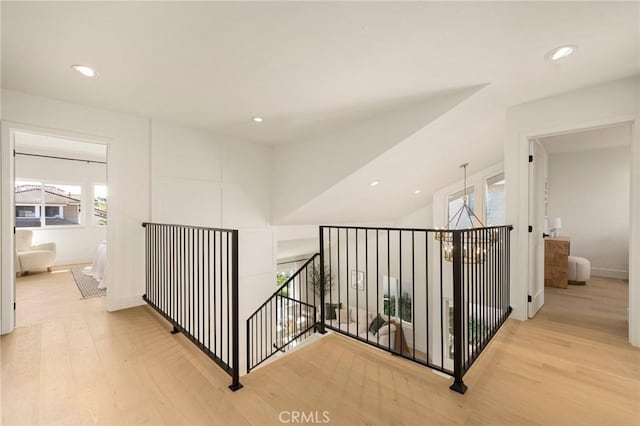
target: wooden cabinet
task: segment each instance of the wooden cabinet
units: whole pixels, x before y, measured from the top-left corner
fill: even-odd
[[[545,260],[544,267],[544,280],[545,286],[564,288],[568,288],[568,258],[570,250],[570,239],[566,237],[545,238],[544,255]]]

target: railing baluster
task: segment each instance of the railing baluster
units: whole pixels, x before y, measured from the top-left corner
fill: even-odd
[[[359,275],[359,270],[358,251],[359,243],[358,228],[355,231],[355,277],[352,277],[352,279],[355,278],[355,299],[356,307],[355,305],[356,325],[356,333],[357,337],[361,337],[359,335],[360,326],[359,321],[359,312],[360,308],[359,303],[359,285],[358,281]],[[353,288],[354,283],[350,284]]]
[[[379,269],[380,258],[379,249],[379,231],[380,230],[376,229],[376,319],[380,313],[380,308],[379,304],[380,300],[380,291],[379,286],[380,282]],[[378,346],[380,344],[379,340],[380,334],[376,332],[376,342]]]
[[[444,324],[443,320],[445,303],[444,299],[443,286],[443,282],[444,278],[443,273],[443,241],[441,240],[439,245],[440,253],[440,267],[439,265],[440,279],[439,281],[440,285],[439,300],[440,310],[439,308],[440,316],[440,343],[441,355],[440,360],[441,364],[441,368],[445,368],[444,355],[445,344],[448,340],[448,328],[446,331],[444,328]],[[447,233],[443,233],[440,235],[449,235],[448,231]],[[449,316],[448,310],[446,313],[447,317]],[[447,309],[449,308],[447,305]]]
[[[351,278],[349,272],[349,227],[345,231],[345,238],[346,242],[345,249],[346,253],[345,264],[345,275],[347,284],[346,287],[346,312],[347,318],[345,319],[347,327],[347,333],[350,333],[351,323],[351,312],[349,302],[349,297],[351,282]]]
[[[365,230],[365,272],[364,270],[365,276],[364,280],[365,290],[365,311],[368,315],[369,311],[369,294],[368,290],[369,284],[369,278],[368,245],[368,238],[369,230]],[[367,341],[369,338],[369,323],[366,328],[366,335]],[[368,316],[366,320],[368,323]]]
[[[232,377],[231,389],[236,390],[242,387],[239,381],[239,338],[238,251],[238,231],[232,230],[149,223],[144,223],[145,231],[145,291],[143,299],[173,325],[172,333],[181,332]],[[222,313],[226,308],[226,318],[220,316],[221,328],[227,329],[226,342],[226,358],[220,355],[221,351],[215,351],[216,341],[222,339],[223,334],[215,335],[215,316],[212,324],[212,309]],[[226,235],[226,251],[219,250],[219,276],[210,271],[216,267],[215,234]],[[222,297],[216,299],[216,286],[226,286],[226,305]],[[226,283],[222,282],[223,278],[222,271],[223,265],[226,265]],[[211,236],[214,236],[212,248]]]
[[[285,351],[290,344],[300,342],[311,333],[315,322],[316,331],[326,328],[454,376],[453,389],[463,393],[466,388],[462,378],[507,318],[512,309],[508,306],[509,284],[509,226],[462,230],[407,229],[380,227],[321,226],[319,230],[320,253],[311,258],[247,319],[247,371],[251,371],[280,351]],[[372,338],[368,320],[372,303],[369,289],[370,277],[369,238],[375,236],[376,315],[383,313],[392,318]],[[361,310],[362,302],[357,283],[362,262],[364,269],[364,315]],[[320,269],[320,294],[316,294],[311,278],[316,267]],[[416,303],[416,285],[424,285],[424,307]],[[328,305],[339,306],[335,320],[326,319]],[[411,335],[403,336],[403,318],[412,323]],[[419,335],[425,338],[425,356],[418,355]],[[352,312],[357,332],[353,332],[349,319],[343,317],[343,312]],[[422,243],[415,235],[424,235],[424,260],[418,253]],[[402,338],[411,338],[412,347],[407,350]],[[330,282],[328,302],[323,287],[325,282]],[[367,331],[361,330],[360,321],[367,321]],[[363,230],[364,261],[360,241]],[[380,292],[381,274],[386,283]],[[426,277],[416,283],[423,270]],[[409,275],[412,289],[406,289]],[[448,358],[451,352],[453,357],[453,368]],[[440,332],[433,333],[439,321]],[[379,302],[386,298],[382,311]],[[438,244],[431,253],[429,245]],[[407,231],[410,235],[410,249],[404,245],[409,244]],[[440,357],[431,353],[439,349]],[[321,310],[316,318],[318,303]],[[355,264],[353,277],[350,269]],[[386,238],[386,247],[380,248]],[[312,312],[314,321],[308,320]],[[385,340],[380,344],[381,334]],[[438,274],[431,278],[432,271]],[[332,235],[335,231],[335,245]],[[438,269],[431,268],[430,262]]]
[[[463,375],[463,321],[464,317],[463,306],[463,281],[463,257],[462,231],[453,231],[453,287],[454,309],[454,382],[450,388],[460,393],[465,393],[467,388],[462,379]]]
[[[428,250],[430,240],[429,236],[430,232],[428,231],[424,231],[425,237],[425,315],[426,319],[425,336],[425,346],[426,348],[425,361],[428,365],[429,361],[430,347],[430,326],[429,317],[430,319],[429,298],[430,285],[429,276],[429,248]]]
[[[415,315],[415,236],[414,231],[411,231],[411,242],[412,250],[411,248],[412,256],[412,264],[411,262],[412,270],[412,288],[411,311],[412,337],[413,357],[415,360],[416,352],[416,341],[415,330],[416,326]]]
[[[387,310],[388,322],[387,320],[388,342],[387,346],[390,352],[392,351],[391,346],[391,261],[390,263],[391,255],[390,256],[391,248],[391,243],[390,230],[387,230],[387,291],[388,297]],[[383,311],[384,309],[384,303],[383,305]]]
[[[325,253],[324,240],[323,237],[320,241],[320,265],[321,283],[320,307],[321,313],[320,326],[318,331],[322,334],[325,334],[326,308],[326,303],[324,291],[325,275],[324,277],[325,271],[324,270],[325,266],[324,259]],[[329,304],[333,305],[334,303],[332,294],[333,290],[332,262],[332,257],[331,228],[328,229],[329,272]],[[321,235],[324,235],[325,229],[324,227],[320,227],[321,231]]]
[[[399,333],[403,336],[402,329],[402,272],[403,268],[402,243],[402,230],[398,231],[399,237],[399,288],[397,296],[396,305],[397,313],[395,311],[400,329],[401,330],[396,330],[396,334]],[[400,355],[402,355],[402,345],[401,343],[400,348]],[[396,351],[399,349],[395,347]]]
[[[341,298],[341,280],[340,257],[340,246],[341,248],[340,239],[340,228],[337,231],[337,275],[338,297],[338,307],[339,307],[336,311],[337,315],[336,315],[338,326],[340,328],[341,318],[341,309],[342,305]]]
[[[215,349],[218,356],[222,357],[223,351],[222,343],[224,338],[223,310],[221,301],[223,300],[223,288],[222,284],[223,278],[223,253],[222,232],[218,232],[219,242],[219,279],[217,287],[219,287],[219,300],[220,300],[218,312],[219,314],[219,331],[220,331],[218,340],[219,344],[219,349]],[[228,251],[226,254],[228,255]]]

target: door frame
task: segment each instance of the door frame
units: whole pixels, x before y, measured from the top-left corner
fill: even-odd
[[[2,164],[0,179],[1,186],[0,191],[2,202],[0,214],[0,234],[1,238],[0,257],[0,334],[4,335],[12,332],[15,328],[15,315],[16,311],[15,300],[15,237],[13,228],[15,224],[15,199],[14,195],[15,175],[15,159],[14,155],[15,143],[15,131],[22,132],[35,133],[89,143],[105,145],[107,166],[106,171],[107,187],[109,187],[110,151],[110,139],[104,137],[54,129],[3,120],[2,119],[0,131],[0,157]],[[109,298],[109,285],[107,285],[107,301]],[[109,239],[109,233],[107,233],[107,242]]]
[[[603,127],[629,123],[631,127],[631,133],[630,150],[631,154],[630,165],[630,198],[629,282],[629,328],[628,340],[634,346],[640,346],[640,143],[639,132],[640,118],[636,115],[625,115],[606,119],[561,126],[550,126],[519,135],[518,141],[519,163],[520,161],[518,184],[518,224],[528,224],[529,216],[529,167],[528,162],[529,140]],[[521,295],[520,306],[527,306],[527,317],[528,309],[529,270],[531,259],[527,226],[520,226],[518,233],[517,254],[512,260],[526,266],[525,271],[525,291]]]
[[[545,204],[546,190],[546,186],[548,182],[548,154],[544,146],[536,139],[529,139],[529,156],[534,161],[529,161],[529,202],[534,197],[536,202],[543,204],[533,206],[529,203],[529,217],[528,222],[533,228],[532,232],[528,232],[529,246],[529,255],[528,294],[532,297],[527,306],[527,317],[532,319],[535,315],[544,304],[544,243],[542,235],[545,230],[543,225],[546,212]],[[540,171],[545,178],[540,182],[536,182],[536,187],[541,192],[538,194],[531,194],[531,189],[532,179],[537,179],[538,175],[535,173],[540,164],[535,152],[535,146],[544,153],[545,160],[543,165],[544,169]],[[530,261],[533,255],[532,250],[536,250],[537,259],[537,263]],[[536,288],[541,288],[538,292],[534,294]],[[538,188],[541,182],[543,186]],[[532,282],[534,279],[536,283]]]

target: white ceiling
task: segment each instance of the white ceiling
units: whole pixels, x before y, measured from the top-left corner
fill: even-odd
[[[374,106],[393,104],[424,93],[488,83],[485,109],[498,111],[510,105],[638,72],[638,3],[586,2],[405,3],[325,2],[12,2],[2,1],[2,87],[142,116],[164,119],[244,139],[272,143],[294,141],[313,133],[323,132],[337,122],[364,115]],[[542,58],[549,49],[568,43],[579,45],[578,53],[559,63],[550,63]],[[95,67],[101,76],[88,80],[68,68],[74,62]],[[258,114],[266,119],[259,126],[250,119]]]
[[[375,119],[375,112],[399,110],[411,100],[447,90],[483,85],[483,89],[436,120],[392,147],[333,186],[311,196],[311,201],[289,215],[285,223],[356,222],[391,220],[430,203],[433,191],[459,180],[458,164],[468,160],[472,173],[503,160],[506,107],[640,72],[639,2],[157,2],[2,2],[2,87],[116,111],[175,122],[239,139],[265,143],[292,143],[325,134],[350,123]],[[566,44],[579,45],[577,53],[555,64],[543,58],[550,49]],[[95,67],[101,76],[88,80],[69,69],[74,62]],[[373,178],[382,181],[375,189],[367,185]],[[266,119],[261,125],[251,121],[257,115]]]
[[[612,126],[570,133],[542,138],[538,140],[544,145],[546,150],[550,155],[557,154],[600,149],[613,148],[625,146],[629,147],[631,140],[631,127],[629,123],[624,125]]]
[[[44,155],[64,157],[85,160],[106,161],[107,148],[106,145],[56,137],[37,133],[25,132],[15,132],[15,148],[17,152]]]

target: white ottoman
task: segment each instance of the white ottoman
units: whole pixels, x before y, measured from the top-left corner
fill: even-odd
[[[569,284],[580,285],[585,285],[590,278],[591,274],[591,270],[590,261],[584,258],[575,256],[568,256],[568,278]]]

